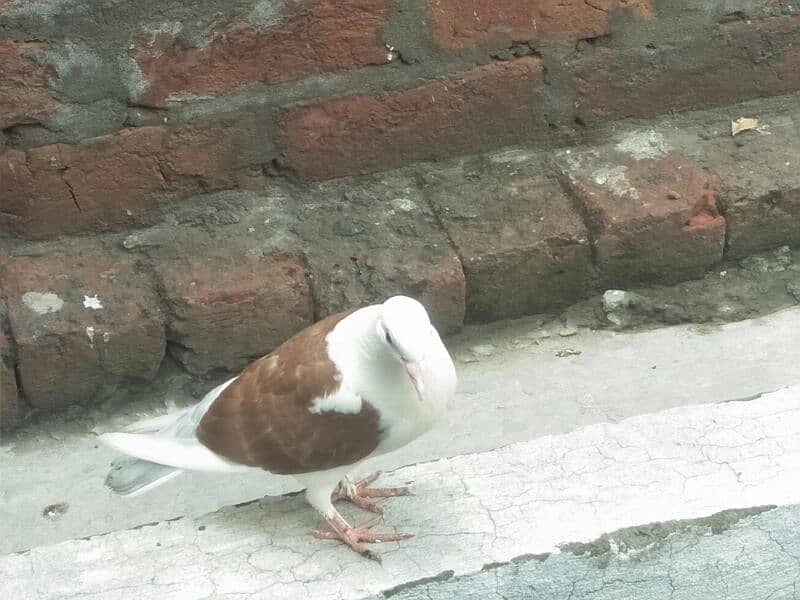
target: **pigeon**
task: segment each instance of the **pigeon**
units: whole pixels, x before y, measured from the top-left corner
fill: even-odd
[[[374,499],[409,494],[408,488],[371,488],[379,473],[357,482],[354,473],[364,460],[399,449],[431,429],[444,413],[455,393],[457,379],[454,363],[422,304],[407,296],[394,296],[382,303],[332,315],[297,333],[267,355],[251,363],[236,376],[213,389],[197,404],[171,414],[137,422],[122,431],[100,435],[101,442],[125,455],[113,461],[105,483],[119,495],[142,494],[188,470],[226,472],[260,469],[272,474],[293,476],[305,489],[308,502],[325,517],[330,530],[313,532],[317,538],[339,540],[366,558],[381,559],[364,544],[410,538],[407,534],[381,534],[370,531],[381,518],[382,510]],[[359,526],[349,524],[333,505],[337,500],[346,500],[378,515]]]

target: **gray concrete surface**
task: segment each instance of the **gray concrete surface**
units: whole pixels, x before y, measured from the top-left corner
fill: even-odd
[[[631,333],[577,329],[555,321],[543,324],[536,318],[472,328],[450,341],[460,374],[460,390],[453,410],[435,431],[408,447],[373,464],[388,469],[444,457],[484,451],[553,434],[565,433],[593,423],[608,422],[679,406],[749,397],[800,381],[797,343],[792,343],[791,332],[800,331],[800,307],[752,320],[717,326],[683,326]],[[0,445],[0,554],[185,516],[191,519],[232,504],[298,489],[294,481],[251,475],[187,474],[142,497],[129,499],[112,496],[102,483],[113,454],[97,443],[94,435],[193,401],[184,388],[185,379],[166,377],[145,397],[143,391],[133,400],[125,396],[67,422],[43,422],[23,430]]]
[[[703,519],[671,522],[657,527],[637,527],[605,535],[599,548],[590,545],[584,550],[577,545],[555,555],[522,557],[518,560],[491,566],[469,576],[455,577],[448,571],[429,581],[416,582],[373,598],[390,597],[394,600],[489,600],[549,600],[590,598],[594,600],[636,599],[641,600],[795,600],[799,597],[798,578],[800,571],[800,507],[794,505],[787,507],[764,507],[752,510],[728,511]],[[623,546],[617,540],[631,535],[643,545]]]
[[[494,583],[494,597],[603,598],[620,597],[795,598],[800,544],[798,533],[800,490],[795,480],[800,464],[800,385],[751,400],[681,407],[509,445],[501,449],[418,464],[386,474],[386,484],[412,483],[416,496],[387,500],[386,527],[416,534],[411,540],[380,545],[383,566],[365,560],[337,543],[314,540],[307,532],[320,521],[298,496],[270,498],[195,518],[184,518],[83,539],[71,540],[0,558],[0,592],[6,598],[137,598],[365,598],[392,595],[441,598]],[[765,512],[758,508],[771,505],[787,507]],[[694,523],[668,524],[685,519],[703,519]],[[746,509],[738,513],[716,514],[729,509]],[[534,586],[530,596],[520,593],[528,586]]]

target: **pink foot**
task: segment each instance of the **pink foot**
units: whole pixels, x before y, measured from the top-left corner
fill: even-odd
[[[348,479],[341,483],[331,497],[331,502],[336,502],[340,500],[346,500],[361,508],[377,514],[383,514],[383,509],[374,502],[371,498],[378,498],[398,496],[412,495],[408,487],[386,488],[370,488],[369,485],[377,480],[382,472],[378,471],[355,484]]]
[[[351,527],[340,515],[336,514],[333,517],[326,519],[332,531],[317,531],[313,532],[314,537],[321,539],[334,539],[342,541],[355,551],[364,557],[381,563],[381,557],[360,542],[375,543],[404,540],[414,536],[410,534],[376,534],[368,531],[380,521],[380,515],[359,526]]]

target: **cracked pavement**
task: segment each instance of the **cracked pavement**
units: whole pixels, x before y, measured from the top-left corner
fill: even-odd
[[[796,348],[787,341],[787,332],[799,331],[800,308],[757,319],[710,328],[676,327],[626,334],[584,331],[560,337],[526,321],[471,331],[453,342],[463,385],[457,401],[464,409],[419,443],[385,459],[382,485],[412,485],[414,496],[386,500],[384,529],[415,533],[411,540],[377,545],[384,565],[367,562],[336,543],[313,539],[308,533],[323,523],[299,495],[258,498],[270,484],[281,493],[281,484],[253,480],[229,490],[227,477],[180,478],[151,495],[125,501],[103,491],[101,474],[111,457],[78,424],[57,439],[20,437],[5,445],[0,464],[5,556],[0,556],[0,595],[9,598],[383,598],[796,598],[800,559],[800,490],[796,484],[800,458],[800,380]],[[70,509],[50,520],[41,517],[42,506],[64,500]],[[12,518],[26,502],[39,518],[30,537],[24,509],[17,524]],[[87,424],[97,432],[113,427],[125,414]],[[369,515],[345,506],[346,515],[362,522]],[[559,359],[556,352],[565,346],[582,353]],[[26,475],[37,483],[23,488]],[[173,500],[183,493],[185,505]]]
[[[395,600],[425,600],[503,598],[508,600],[564,598],[570,600],[589,598],[596,600],[615,600],[621,598],[645,598],[679,600],[785,599],[798,597],[797,578],[800,571],[797,556],[785,550],[784,544],[799,547],[800,511],[795,507],[780,507],[742,517],[727,530],[715,533],[702,519],[689,522],[683,528],[679,522],[665,539],[635,553],[625,552],[613,547],[604,555],[592,557],[565,552],[544,557],[531,557],[494,566],[464,577],[449,575],[401,589],[391,596]]]

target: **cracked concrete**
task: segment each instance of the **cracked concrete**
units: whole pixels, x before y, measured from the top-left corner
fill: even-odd
[[[385,484],[412,484],[416,495],[387,501],[386,525],[417,535],[406,542],[381,544],[382,566],[364,560],[341,546],[313,539],[307,533],[321,521],[298,496],[268,498],[193,518],[183,518],[83,539],[71,540],[0,558],[3,596],[23,600],[30,598],[369,598],[388,594],[408,598],[481,597],[540,598],[797,598],[800,546],[800,494],[795,475],[800,467],[800,386],[794,386],[747,401],[681,407],[509,445],[497,450],[422,463],[386,474]],[[696,521],[641,528],[643,524],[689,519]],[[620,530],[639,525],[639,534]],[[739,508],[745,511],[708,516]]]
[[[586,556],[563,552],[539,558],[528,558],[499,565],[465,577],[446,577],[409,586],[390,595],[394,600],[484,599],[529,600],[561,598],[572,599],[615,600],[621,598],[669,598],[673,600],[756,600],[797,598],[798,558],[786,550],[786,546],[797,548],[800,544],[800,507],[791,506],[778,508],[744,518],[722,532],[715,532],[700,519],[669,533],[662,544],[633,555],[613,549],[601,556]]]
[[[450,342],[460,375],[460,390],[455,403],[459,410],[450,412],[437,429],[405,449],[373,463],[383,470],[460,454],[488,451],[509,444],[566,432],[590,424],[613,421],[679,406],[749,397],[800,381],[800,366],[795,348],[786,342],[786,332],[800,330],[800,309],[791,309],[754,320],[710,327],[683,326],[633,333],[564,328],[558,321],[542,324],[535,318],[471,328]],[[127,499],[112,495],[102,485],[113,453],[96,443],[95,434],[117,429],[136,419],[159,414],[194,400],[184,390],[185,379],[158,378],[161,389],[141,393],[134,401],[125,396],[71,422],[41,422],[5,439],[0,449],[0,554],[183,516],[195,517],[267,494],[281,494],[299,489],[293,479],[268,478],[259,473],[240,475],[186,474],[141,498]],[[65,503],[69,508],[52,518],[42,517],[46,507]],[[557,355],[566,348],[580,353],[563,358]]]
[[[295,482],[263,475],[188,475],[138,499],[113,497],[102,485],[112,454],[96,444],[94,435],[193,401],[184,375],[163,372],[156,384],[67,419],[57,416],[28,425],[0,445],[0,597],[19,598],[439,598],[798,598],[800,493],[793,484],[800,461],[800,360],[788,333],[800,329],[800,307],[754,319],[722,325],[689,325],[634,332],[597,331],[538,317],[471,328],[449,341],[461,376],[456,408],[434,432],[374,465],[389,470],[383,482],[412,485],[417,496],[387,500],[385,527],[417,534],[405,542],[379,545],[384,567],[369,564],[334,543],[312,539],[308,532],[323,523],[298,495],[258,498],[297,490]],[[345,515],[359,522],[367,516],[346,506]]]

